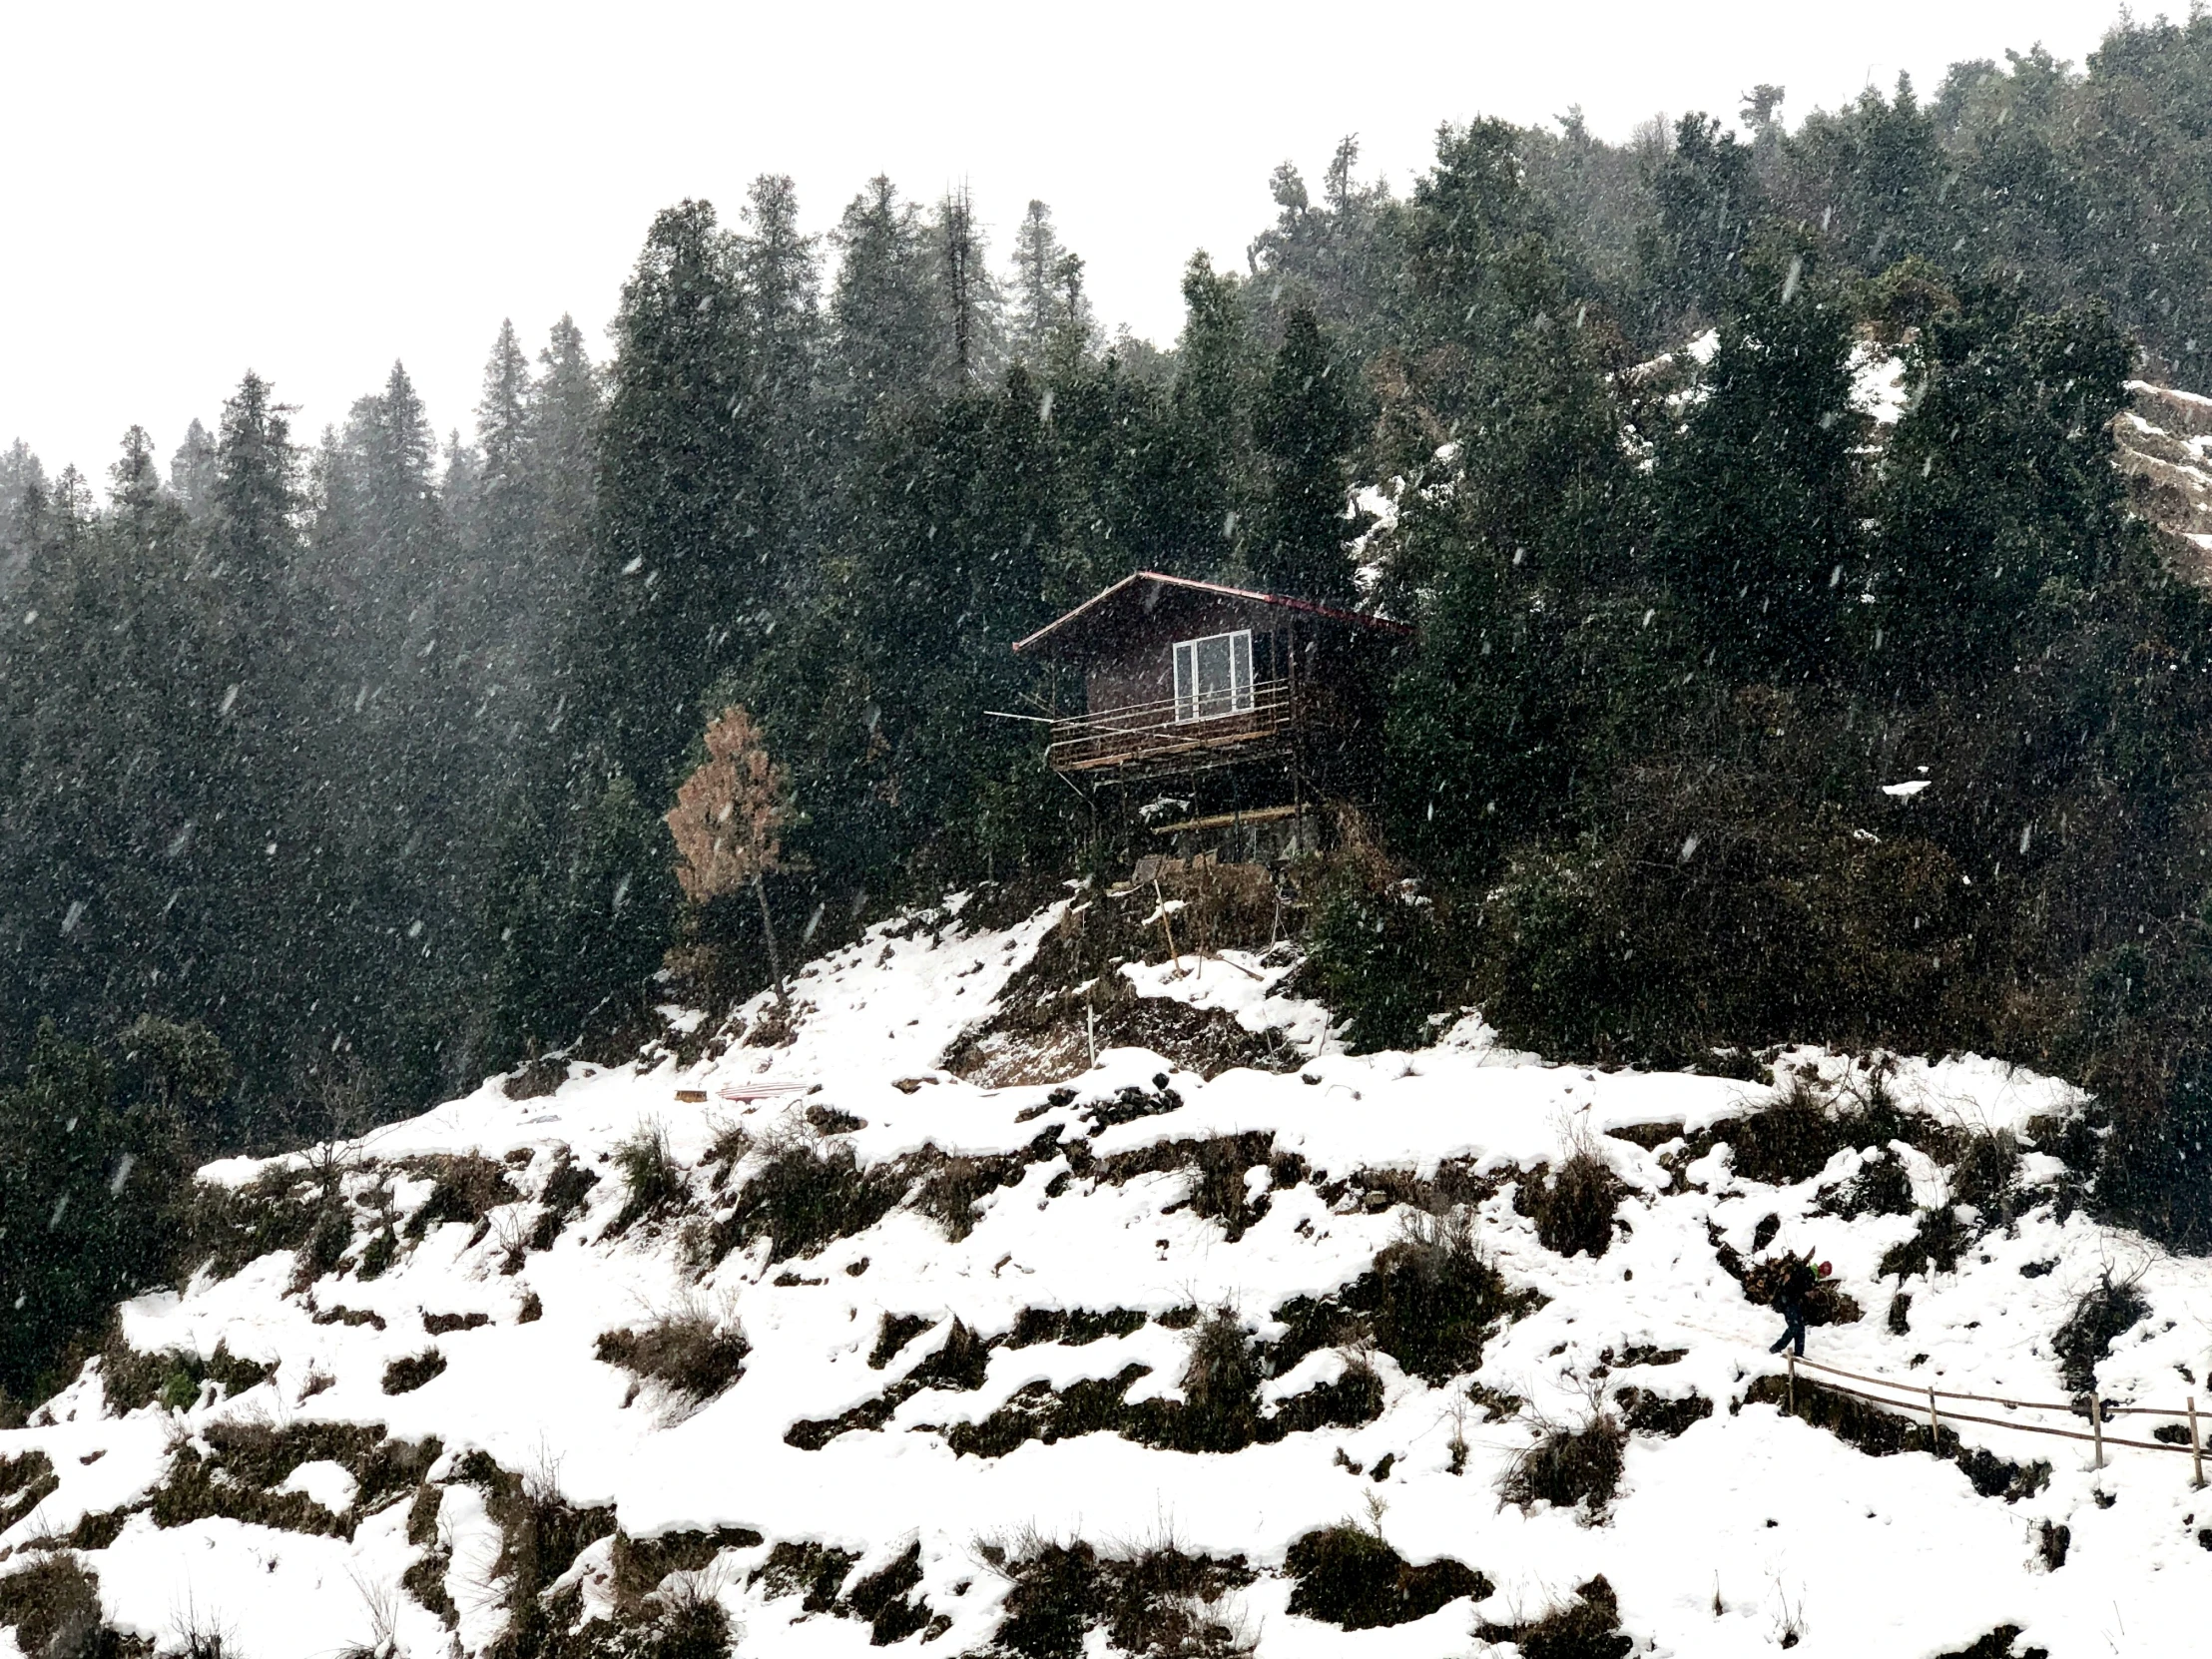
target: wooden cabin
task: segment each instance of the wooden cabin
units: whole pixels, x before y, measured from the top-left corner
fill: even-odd
[[[1080,679],[1083,708],[1052,719],[1046,761],[1056,771],[1079,782],[1138,784],[1263,761],[1287,768],[1295,793],[1303,782],[1325,782],[1333,758],[1358,745],[1380,706],[1379,674],[1392,648],[1411,633],[1402,625],[1311,602],[1151,572],[1138,571],[1013,646],[1018,655],[1061,666]]]

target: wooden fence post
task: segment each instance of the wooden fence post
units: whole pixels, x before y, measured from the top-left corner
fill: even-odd
[[[2090,1414],[2092,1425],[2094,1445],[2094,1467],[2101,1470],[2104,1465],[2101,1426],[2102,1414],[2101,1401],[2093,1391],[2089,1395]]]
[[[1931,1384],[1928,1389],[1929,1414],[1932,1439],[1931,1452],[1939,1456],[1939,1422],[1936,1392]]]
[[[2205,1484],[2202,1462],[2202,1451],[2194,1396],[2190,1395],[2187,1402],[2194,1477],[2193,1482],[2195,1487],[2202,1488]]]
[[[1795,1416],[1796,1356],[1792,1351],[1786,1355],[1788,1375],[1787,1394],[1789,1414]]]

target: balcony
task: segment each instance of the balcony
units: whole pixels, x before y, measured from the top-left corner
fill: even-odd
[[[1178,719],[1178,700],[1174,698],[1053,721],[1046,759],[1051,769],[1063,773],[1111,771],[1136,776],[1206,768],[1268,753],[1288,734],[1295,720],[1291,683],[1287,678],[1260,682],[1252,686],[1248,707],[1205,713],[1209,698],[1184,703],[1187,718]],[[1210,701],[1226,705],[1231,700],[1223,695]]]

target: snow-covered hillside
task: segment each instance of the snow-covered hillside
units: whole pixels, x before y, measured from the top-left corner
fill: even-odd
[[[765,1045],[572,1073],[552,1092],[515,1100],[499,1081],[332,1155],[215,1166],[208,1234],[235,1270],[123,1309],[123,1341],[0,1447],[0,1610],[21,1652],[70,1637],[54,1611],[95,1577],[101,1619],[170,1650],[219,1629],[234,1656],[714,1651],[830,1656],[892,1642],[914,1653],[1257,1652],[1273,1658],[1458,1654],[1880,1655],[2181,1653],[2200,1642],[2212,1574],[2212,1492],[2192,1491],[2186,1453],[2118,1449],[2100,1474],[2086,1444],[1971,1423],[1931,1456],[1924,1426],[1803,1391],[1792,1418],[1768,1347],[1781,1325],[1730,1273],[1789,1249],[1835,1262],[1846,1303],[1812,1333],[1811,1358],[1911,1384],[2044,1400],[2064,1392],[2054,1336],[2109,1282],[2145,1305],[2105,1357],[2061,1344],[2107,1396],[2159,1405],[2194,1393],[2212,1344],[2212,1271],[2093,1226],[2050,1150],[2009,1151],[2075,1104],[2063,1085],[1973,1059],[1868,1068],[1814,1053],[1784,1058],[1789,1098],[1761,1083],[1552,1066],[1498,1049],[1471,1017],[1426,1052],[1344,1055],[1319,1008],[1286,992],[1284,955],[1196,955],[1125,969],[1136,990],[1268,1035],[1265,1062],[1203,1077],[1143,1048],[1076,1055],[1065,1078],[988,1087],[942,1068],[1062,919],[1063,904],[1003,931],[962,926],[957,906],[883,927],[803,971],[789,1022],[764,998],[743,1012]]]

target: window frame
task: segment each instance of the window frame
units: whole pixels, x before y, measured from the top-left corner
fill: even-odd
[[[1174,715],[1174,724],[1192,724],[1254,712],[1255,707],[1253,630],[1248,627],[1175,641],[1171,651]],[[1200,680],[1200,655],[1202,648],[1221,642],[1228,652],[1227,691],[1205,689]]]

